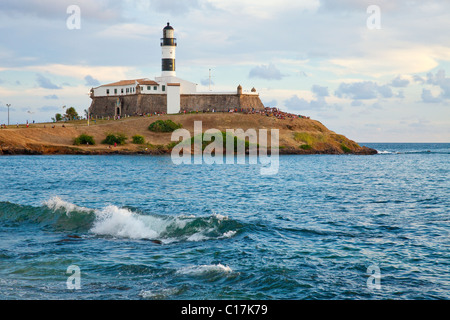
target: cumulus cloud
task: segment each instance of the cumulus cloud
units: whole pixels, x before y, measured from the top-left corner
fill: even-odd
[[[38,109],[38,111],[43,112],[56,112],[61,110],[61,108],[56,106],[43,106]]]
[[[369,81],[363,81],[365,82],[347,83],[341,83],[339,87],[335,92],[336,96],[341,98],[346,97],[357,100],[362,99],[373,99],[377,97],[377,87],[376,83]]]
[[[270,100],[272,101],[264,102],[263,101],[264,106],[269,107],[276,107],[278,105],[277,100]]]
[[[36,76],[36,80],[38,84],[39,87],[46,89],[63,89],[59,86],[58,86],[51,82],[51,80],[45,77],[41,74],[37,74]]]
[[[389,84],[393,87],[399,88],[406,87],[409,85],[409,80],[407,79],[403,79],[399,76],[398,76]]]
[[[86,86],[95,87],[96,87],[100,86],[100,82],[96,79],[89,75],[87,75],[84,79],[86,82]]]
[[[414,81],[419,83],[423,84],[427,81],[424,78],[418,75],[414,75],[413,77]]]
[[[290,98],[284,101],[284,105],[288,108],[292,110],[315,110],[324,109],[328,107],[325,97],[329,96],[328,88],[318,85],[313,85],[311,90],[315,97],[315,98],[310,101],[305,100],[304,98],[300,98],[296,95],[291,96]]]
[[[212,85],[216,84],[213,82],[215,81],[208,79],[210,78],[205,78],[207,79],[203,79],[200,81],[201,85],[205,86],[209,86],[211,80],[211,86]]]
[[[269,80],[281,80],[281,79],[286,76],[282,74],[273,63],[268,65],[263,65],[257,66],[250,70],[249,77],[252,78],[259,78]]]
[[[423,102],[432,103],[437,103],[442,102],[442,98],[438,97],[434,97],[431,91],[432,90],[429,90],[424,88],[422,92],[422,93],[421,97]]]
[[[380,96],[384,98],[390,98],[394,96],[394,95],[391,89],[388,85],[379,85],[375,82],[371,81],[360,81],[362,82],[348,83],[341,83],[337,90],[335,91],[335,95],[340,98],[350,98],[354,100],[362,100],[375,99]]]
[[[47,95],[49,96],[44,96],[45,99],[50,100],[56,100],[60,98],[56,95]]]
[[[442,91],[441,96],[441,98],[446,99],[450,99],[450,78],[446,77],[446,73],[445,70],[441,69],[434,76],[432,73],[428,73],[427,76],[427,84],[429,84],[440,87]]]
[[[312,90],[313,93],[319,97],[325,97],[329,96],[328,87],[324,87],[319,85],[313,85]]]

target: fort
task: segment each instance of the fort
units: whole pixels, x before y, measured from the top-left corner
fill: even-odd
[[[162,56],[162,72],[161,77],[157,77],[153,80],[146,78],[130,80],[124,80],[90,89],[90,95],[92,102],[88,112],[94,117],[113,117],[130,116],[146,114],[174,114],[193,111],[226,112],[233,110],[248,112],[264,110],[264,106],[255,88],[245,92],[240,84],[234,92],[197,92],[197,84],[176,77],[176,54],[177,40],[174,36],[174,29],[169,22],[163,30],[163,36],[161,40]]]

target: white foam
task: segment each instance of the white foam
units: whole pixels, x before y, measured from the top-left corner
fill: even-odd
[[[214,213],[213,216],[214,217],[220,221],[227,220],[228,220],[228,217],[220,214]]]
[[[232,230],[231,230],[227,232],[225,232],[222,236],[222,238],[230,238],[234,236],[237,232]]]
[[[230,231],[226,232],[221,235],[217,235],[217,224],[229,218],[226,216],[215,213],[208,217],[197,217],[193,215],[169,216],[165,217],[152,215],[139,214],[125,208],[120,208],[113,205],[108,206],[102,209],[92,209],[81,207],[69,202],[63,200],[56,196],[44,202],[44,205],[53,210],[64,210],[68,216],[72,212],[83,212],[90,213],[95,215],[95,220],[90,230],[92,234],[118,238],[159,240],[164,244],[182,241],[190,241],[195,242],[213,239],[218,239],[229,238],[235,235],[237,231]],[[191,227],[187,228],[189,224],[195,222],[196,219],[203,219],[207,226],[197,227],[193,231]],[[210,235],[215,233],[215,237]]]
[[[386,151],[387,150],[383,151],[378,151],[377,149],[378,154],[391,154],[394,152]]]
[[[229,266],[225,266],[219,263],[219,264],[206,265],[192,266],[183,268],[177,271],[177,273],[185,274],[190,275],[199,275],[207,273],[232,273],[233,271]]]
[[[134,213],[127,209],[119,208],[115,206],[109,206],[95,213],[97,218],[91,231],[92,232],[98,235],[105,235],[122,238],[139,239],[157,239],[163,231],[165,231],[170,222],[162,218],[151,216],[145,216]]]
[[[57,211],[55,210],[63,209],[67,212],[65,213],[68,214],[75,211],[82,212],[89,212],[93,211],[87,208],[81,207],[63,200],[60,197],[56,196],[44,202],[43,201],[43,205],[47,206],[48,208]]]
[[[204,233],[200,232],[192,235],[187,238],[187,241],[198,242],[198,241],[202,241],[210,239],[210,238],[202,234]]]
[[[139,294],[142,298],[147,299],[165,299],[170,296],[177,294],[179,291],[179,289],[173,288],[160,288],[162,289],[148,290],[142,290]]]

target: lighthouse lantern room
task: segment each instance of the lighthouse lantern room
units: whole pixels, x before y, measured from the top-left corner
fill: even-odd
[[[169,77],[171,76],[176,77],[175,57],[176,59],[176,48],[177,44],[176,39],[174,36],[174,29],[168,22],[167,25],[163,30],[163,38],[161,39],[162,55],[162,77]]]

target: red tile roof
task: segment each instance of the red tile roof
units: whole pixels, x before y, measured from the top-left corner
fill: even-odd
[[[109,84],[103,85],[104,87],[109,86],[120,86],[135,85],[136,83],[136,82],[140,85],[160,85],[154,81],[146,79],[137,79],[135,80],[121,80],[121,81]]]

